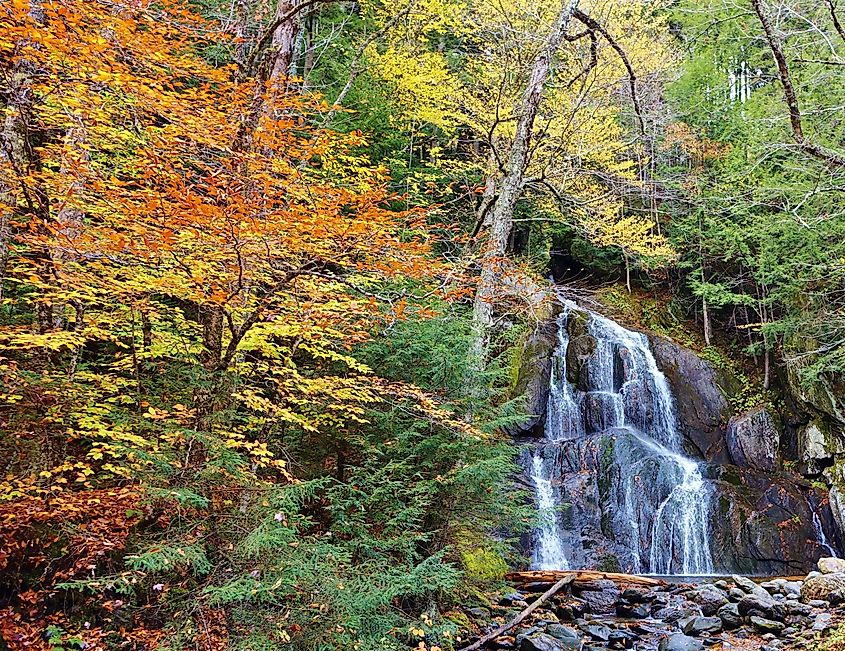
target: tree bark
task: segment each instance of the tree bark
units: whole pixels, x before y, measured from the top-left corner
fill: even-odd
[[[563,40],[573,15],[579,4],[579,0],[564,0],[544,47],[533,63],[530,77],[521,100],[516,131],[498,193],[490,211],[490,233],[481,264],[481,275],[474,302],[473,323],[476,330],[476,339],[474,355],[482,364],[486,353],[488,332],[493,322],[493,305],[502,262],[505,256],[512,227],[514,210],[522,192],[534,124],[555,55]]]

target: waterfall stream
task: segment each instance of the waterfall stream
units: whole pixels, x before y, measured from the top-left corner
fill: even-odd
[[[526,469],[532,481],[542,520],[534,535],[533,566],[539,569],[567,569],[570,563],[565,552],[569,541],[581,532],[566,530],[560,513],[567,500],[561,489],[560,455],[568,443],[592,437],[613,452],[612,486],[602,504],[602,527],[615,542],[626,549],[632,572],[662,574],[713,574],[714,568],[709,542],[711,490],[700,471],[698,463],[684,456],[670,386],[658,367],[646,336],[626,329],[607,318],[567,302],[559,320],[558,339],[552,366],[544,441],[534,450]],[[593,349],[579,363],[577,377],[567,366],[570,345],[569,318],[584,318]]]

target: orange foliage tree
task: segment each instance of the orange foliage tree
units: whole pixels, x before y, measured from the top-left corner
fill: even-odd
[[[423,214],[392,211],[383,173],[356,154],[362,135],[332,133],[312,126],[324,105],[279,91],[276,80],[243,80],[233,67],[211,65],[201,54],[227,37],[174,0],[11,0],[0,5],[0,58],[6,94],[0,161],[0,227],[4,325],[0,331],[0,429],[15,433],[0,442],[11,473],[0,485],[0,570],[11,587],[0,612],[0,631],[10,649],[49,647],[74,634],[93,648],[106,648],[110,634],[132,641],[133,648],[154,647],[164,624],[155,606],[162,587],[150,585],[137,613],[128,619],[113,597],[84,625],[57,610],[57,581],[108,590],[147,583],[143,554],[128,570],[119,559],[136,527],[166,529],[170,521],[202,508],[248,510],[262,487],[295,481],[278,455],[273,433],[291,427],[306,431],[341,431],[364,421],[366,409],[392,393],[398,401],[405,388],[379,381],[348,353],[351,346],[368,338],[373,321],[413,309],[400,296],[414,284],[447,276],[448,269],[432,260]],[[219,535],[213,522],[187,528],[171,566],[210,563],[190,545]],[[219,610],[202,604],[192,614],[204,622],[202,647],[222,648],[227,634]],[[412,392],[417,409],[444,426],[472,434],[420,394]],[[74,605],[87,613],[84,597]]]

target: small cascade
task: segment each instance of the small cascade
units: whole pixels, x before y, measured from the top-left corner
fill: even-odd
[[[615,322],[567,301],[559,321],[558,338],[552,370],[544,440],[534,451],[525,467],[534,485],[537,507],[550,513],[535,533],[533,563],[537,569],[566,569],[571,564],[564,553],[567,539],[578,539],[580,531],[564,531],[558,513],[564,498],[560,485],[565,478],[560,468],[562,451],[588,439],[612,455],[606,481],[606,494],[601,497],[601,528],[621,547],[625,548],[631,571],[660,574],[711,574],[714,570],[709,541],[711,490],[700,471],[698,463],[684,456],[669,384],[657,365],[645,335],[627,330]],[[576,353],[581,356],[576,374],[566,367],[570,344],[569,323],[571,318],[585,319],[592,349]]]
[[[564,549],[559,511],[561,506],[558,492],[552,484],[555,468],[555,442],[577,438],[581,430],[577,397],[566,379],[566,352],[568,345],[568,333],[564,327],[558,327],[558,339],[550,381],[550,391],[545,429],[545,435],[550,444],[538,447],[531,456],[529,474],[534,487],[537,506],[540,513],[540,524],[535,534],[533,565],[536,569],[570,569]],[[561,318],[563,323],[568,312],[568,307]]]
[[[819,544],[827,553],[831,557],[837,558],[838,556],[834,548],[831,546],[823,528],[822,523],[816,511],[812,509],[812,516],[813,526],[816,534],[816,538]]]

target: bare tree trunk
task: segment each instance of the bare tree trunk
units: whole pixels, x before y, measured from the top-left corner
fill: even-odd
[[[280,23],[273,33],[269,80],[272,86],[276,86],[282,89],[281,84],[287,85],[287,78],[291,71],[291,67],[294,61],[296,48],[300,29],[299,15],[293,14],[286,20]],[[276,11],[278,17],[294,13],[299,4],[299,0],[280,0]]]
[[[515,136],[511,146],[505,172],[490,212],[490,234],[481,265],[481,275],[474,302],[473,323],[477,333],[474,354],[482,365],[486,352],[488,331],[493,322],[493,301],[513,222],[513,214],[522,190],[534,124],[555,55],[563,40],[571,19],[579,4],[579,0],[566,0],[562,5],[544,47],[534,61],[530,77],[522,97]]]

